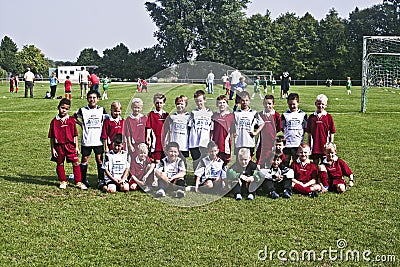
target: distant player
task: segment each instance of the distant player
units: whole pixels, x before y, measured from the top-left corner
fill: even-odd
[[[347,77],[346,82],[346,86],[347,94],[350,95],[351,95],[351,88],[352,84],[351,79],[350,77]]]
[[[281,83],[281,99],[287,98],[288,97],[288,93],[290,88],[290,83],[291,79],[290,75],[288,71],[284,71],[280,77]]]
[[[72,83],[70,79],[70,76],[66,76],[66,79],[64,83],[65,93],[65,98],[72,100],[72,95],[71,91],[72,87]]]

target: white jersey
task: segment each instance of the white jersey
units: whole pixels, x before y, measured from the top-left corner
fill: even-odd
[[[117,154],[112,150],[106,154],[104,160],[103,159],[102,169],[107,170],[114,178],[119,179],[122,177],[126,169],[130,168],[130,164],[128,158],[128,153],[125,151],[120,151],[122,152]],[[110,177],[109,178],[105,172],[105,182],[107,183],[112,181]]]
[[[168,157],[165,157],[158,163],[157,168],[158,171],[161,172],[165,173],[168,178],[170,178],[179,173],[179,172],[186,171],[185,165],[183,160],[182,159],[178,157],[175,162],[170,162],[168,159]]]
[[[103,125],[104,120],[108,117],[107,113],[103,107],[97,106],[92,109],[88,106],[81,108],[77,111],[77,115],[82,121],[82,138],[81,142],[83,146],[102,146],[103,144],[101,137]]]
[[[210,140],[210,133],[213,127],[212,117],[213,113],[210,109],[200,110],[197,108],[191,112],[188,126],[190,127],[189,140],[189,148],[206,147]]]
[[[209,83],[213,83],[215,78],[215,75],[213,73],[209,73],[207,76],[207,82]]]
[[[265,123],[259,116],[256,110],[248,109],[247,111],[241,110],[234,112],[235,120],[235,131],[236,135],[235,142],[235,147],[238,148],[245,147],[252,148],[255,146],[255,142],[254,137],[250,135],[250,132],[254,131],[254,127],[257,125],[259,126]]]
[[[239,83],[239,80],[242,75],[238,70],[233,71],[230,75],[231,79],[231,84],[233,85],[237,85],[235,84]]]
[[[207,179],[215,180],[219,178],[224,179],[226,178],[226,172],[223,166],[224,162],[219,158],[218,157],[216,161],[212,161],[208,156],[202,159],[199,164],[194,173],[195,176],[200,177],[200,184],[204,183]]]
[[[291,148],[297,147],[303,142],[304,134],[304,130],[307,126],[307,115],[304,111],[300,110],[296,112],[292,112],[288,110],[282,114],[282,127],[286,141],[286,147]]]
[[[182,151],[187,151],[189,150],[188,141],[188,132],[189,134],[188,124],[190,119],[190,115],[188,112],[182,113],[184,114],[179,114],[176,112],[169,116],[167,123],[169,126],[169,142],[175,142],[179,144],[179,150]]]

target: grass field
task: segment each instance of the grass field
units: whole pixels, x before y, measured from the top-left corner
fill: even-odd
[[[50,121],[57,113],[57,101],[43,99],[49,84],[35,84],[35,99],[23,99],[23,89],[17,94],[8,93],[8,83],[0,84],[0,226],[0,266],[399,266],[400,251],[399,224],[399,167],[400,97],[399,90],[374,89],[370,91],[367,114],[360,114],[360,88],[353,88],[353,94],[347,97],[345,87],[292,87],[291,91],[300,93],[301,108],[309,114],[314,111],[314,102],[316,94],[325,93],[329,99],[327,111],[333,114],[337,130],[335,140],[338,146],[338,153],[349,165],[355,176],[355,186],[342,195],[330,193],[313,199],[295,194],[290,200],[272,200],[261,195],[253,201],[236,201],[231,197],[224,197],[207,205],[189,208],[169,205],[154,199],[149,195],[139,192],[105,194],[93,189],[83,191],[70,187],[63,191],[59,190],[55,170],[55,163],[49,161],[50,155],[49,141],[47,137]],[[182,93],[190,97],[189,111],[195,106],[191,96],[196,89],[204,89],[204,85],[172,85],[150,84],[150,94],[136,94],[144,100],[144,113],[152,109],[152,95],[159,90],[167,95],[166,111],[172,111],[174,98]],[[108,110],[112,100],[120,100],[125,112],[134,93],[133,85],[111,84],[108,101],[99,101]],[[74,84],[71,113],[87,103],[78,98],[79,88]],[[361,252],[359,260],[346,260],[345,254],[348,250]],[[93,157],[89,169],[89,177],[93,184],[96,179],[96,171]],[[317,260],[302,258],[303,250],[315,251]],[[286,109],[286,101],[276,99],[276,110],[281,113]],[[254,100],[251,106],[259,111],[262,107],[261,100]],[[214,110],[216,100],[208,99],[207,105]],[[364,251],[371,261],[365,261],[362,256]],[[60,84],[57,95],[64,95]],[[294,260],[299,252],[299,261],[291,261],[289,255]],[[71,167],[67,166],[67,174],[71,172]]]

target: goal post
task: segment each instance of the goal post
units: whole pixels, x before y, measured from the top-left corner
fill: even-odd
[[[363,39],[362,73],[362,84],[361,107],[361,112],[366,112],[369,89],[373,87],[381,87],[398,88],[400,84],[400,36],[364,36]]]

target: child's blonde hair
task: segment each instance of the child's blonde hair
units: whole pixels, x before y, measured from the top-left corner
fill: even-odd
[[[328,100],[327,96],[323,94],[319,94],[321,95],[317,95],[316,99],[316,103],[318,101],[320,101],[325,104],[327,104]]]
[[[328,150],[333,149],[335,151],[337,150],[336,146],[337,145],[332,142],[327,142],[324,146],[325,151]]]
[[[118,101],[113,101],[111,104],[110,110],[111,109],[112,110],[117,108],[121,108],[122,110],[122,106],[120,102]]]
[[[143,106],[143,100],[139,98],[133,98],[131,103],[131,107],[132,107],[134,103],[138,103],[142,108]]]
[[[308,149],[309,152],[310,150],[310,146],[307,144],[304,143],[300,144],[300,145],[297,150],[297,153],[301,151],[299,150]]]
[[[249,158],[250,156],[250,150],[247,148],[241,148],[240,150],[239,148],[238,155],[238,159],[239,157],[239,156],[243,158]]]
[[[148,147],[145,143],[141,143],[137,146],[138,152],[144,152],[146,155],[148,152]]]

